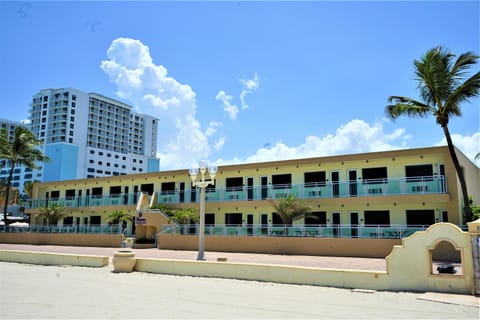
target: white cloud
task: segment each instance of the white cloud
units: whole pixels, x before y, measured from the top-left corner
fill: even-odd
[[[222,90],[217,93],[217,94],[215,98],[216,100],[221,101],[223,102],[224,112],[228,115],[231,120],[236,120],[237,115],[239,110],[237,106],[233,104],[232,103],[233,97],[230,95],[228,95]]]
[[[389,133],[385,132],[381,122],[377,122],[370,124],[362,120],[355,119],[338,128],[334,134],[329,134],[323,137],[309,136],[298,146],[288,146],[282,142],[278,142],[272,145],[268,145],[257,150],[255,154],[249,156],[243,160],[237,158],[229,160],[222,159],[217,162],[220,164],[245,163],[312,157],[324,156],[342,154],[348,154],[390,150],[402,148],[405,140],[409,138],[404,129],[397,129]]]
[[[206,131],[205,134],[208,138],[209,137],[216,133],[219,128],[223,127],[223,124],[220,122],[211,121],[209,124],[209,126]]]
[[[476,132],[470,136],[463,136],[459,134],[450,134],[454,145],[466,155],[470,160],[474,162],[478,165],[480,165],[480,159],[475,159],[476,155],[480,152],[480,132]],[[446,138],[443,138],[440,142],[436,143],[437,146],[442,145],[447,145]]]
[[[107,52],[108,60],[102,61],[101,68],[109,77],[110,81],[117,85],[117,95],[133,104],[137,111],[154,116],[159,118],[158,135],[158,154],[161,159],[161,170],[183,167],[188,167],[194,162],[207,157],[211,154],[212,150],[208,140],[218,129],[220,125],[210,125],[205,133],[201,130],[201,126],[196,117],[196,95],[190,86],[181,83],[168,75],[167,69],[161,65],[156,65],[150,55],[149,48],[138,40],[127,38],[117,38],[111,44]],[[221,144],[217,141],[214,148],[220,148]]]
[[[259,78],[257,73],[255,71],[253,79],[239,79],[239,80],[243,85],[244,89],[240,92],[240,97],[242,108],[243,111],[249,107],[245,100],[246,95],[255,91],[258,89],[260,82]]]

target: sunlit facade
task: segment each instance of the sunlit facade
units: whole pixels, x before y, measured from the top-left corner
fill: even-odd
[[[220,225],[246,226],[251,225],[268,226],[282,224],[280,218],[274,211],[272,201],[292,193],[311,208],[312,213],[309,217],[294,221],[295,224],[328,226],[345,225],[361,226],[374,225],[388,226],[393,225],[420,225],[427,226],[437,222],[446,221],[459,225],[464,225],[462,214],[462,195],[456,173],[446,146],[345,155],[233,165],[219,166],[215,186],[207,188],[205,225],[209,226]],[[37,184],[34,190],[34,200],[29,211],[34,212],[40,206],[57,203],[67,206],[67,214],[62,225],[98,225],[107,224],[106,216],[115,209],[136,214],[136,205],[141,193],[146,193],[159,204],[163,204],[170,208],[198,208],[200,191],[192,187],[188,169],[111,177],[50,182]],[[477,204],[480,199],[480,169],[458,150],[456,150],[467,180],[469,193]]]

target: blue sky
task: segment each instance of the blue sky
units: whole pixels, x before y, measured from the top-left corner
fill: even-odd
[[[127,102],[141,112],[154,115],[160,119],[158,148],[162,169],[184,169],[203,158],[222,164],[272,160],[430,146],[445,144],[442,131],[433,118],[421,119],[401,118],[394,122],[385,119],[384,110],[389,95],[400,95],[418,98],[412,62],[433,46],[444,45],[457,54],[470,51],[480,54],[479,2],[412,1],[336,2],[74,2],[22,2],[0,2],[0,69],[3,76],[1,82],[0,118],[20,121],[28,117],[29,103],[33,94],[44,88],[74,87],[89,92],[95,92]],[[450,130],[458,147],[472,159],[480,151],[479,98],[463,106],[463,117],[451,119]]]

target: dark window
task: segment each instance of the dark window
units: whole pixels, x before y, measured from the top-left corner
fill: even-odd
[[[111,186],[110,189],[110,196],[115,197],[117,197],[121,195],[121,186]]]
[[[305,187],[310,187],[325,186],[326,184],[326,172],[324,171],[321,171],[317,172],[305,172],[304,175],[304,179]]]
[[[51,198],[52,200],[56,200],[58,199],[60,195],[60,191],[51,191]]]
[[[161,184],[161,194],[174,194],[175,192],[175,182],[165,182]]]
[[[308,214],[307,214],[305,218],[305,224],[308,225],[321,225],[326,226],[326,212],[312,212]]]
[[[273,212],[272,215],[272,224],[276,225],[279,224],[284,224],[284,223],[279,214],[275,212]]]
[[[90,216],[90,224],[93,225],[100,225],[101,223],[101,216]]]
[[[215,214],[211,213],[206,213],[205,216],[205,225],[207,226],[211,226],[215,225]]]
[[[435,222],[435,215],[434,210],[407,210],[406,213],[407,226],[429,225],[434,224]]]
[[[282,174],[278,175],[272,175],[272,184],[274,189],[278,189],[289,188],[291,187],[291,174]]]
[[[75,189],[69,189],[67,190],[66,191],[66,198],[67,200],[71,200],[75,198]]]
[[[231,178],[226,178],[226,187],[227,191],[241,191],[243,186],[243,178],[241,177],[235,177]]]
[[[242,213],[226,213],[225,216],[225,224],[230,225],[242,225]]]
[[[422,165],[406,166],[405,169],[407,180],[407,181],[411,182],[420,181],[430,181],[432,180],[433,172],[433,166],[430,164],[426,165]]]
[[[365,225],[382,225],[389,226],[390,224],[390,218],[389,211],[387,210],[381,211],[366,211],[364,212],[365,218]]]
[[[94,187],[96,188],[92,188],[92,197],[96,198],[100,198],[102,197],[103,189],[102,187]]]
[[[386,183],[387,181],[387,168],[385,167],[379,167],[377,168],[366,168],[362,169],[362,173],[363,181],[364,184],[371,184]]]
[[[73,217],[71,216],[67,217],[64,217],[63,221],[63,225],[68,226],[74,225],[73,224]]]
[[[88,167],[87,172],[94,173],[95,171],[95,169],[93,168],[89,168]]]
[[[143,192],[147,192],[150,195],[152,195],[154,191],[154,184],[142,184],[141,186],[141,190],[139,191]]]

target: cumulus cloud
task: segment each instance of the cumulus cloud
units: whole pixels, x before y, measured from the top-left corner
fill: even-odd
[[[224,159],[218,160],[219,164],[229,164],[247,162],[260,162],[278,160],[301,158],[345,154],[391,150],[401,148],[409,138],[404,129],[397,129],[391,132],[385,132],[381,121],[371,124],[359,119],[354,119],[348,123],[339,127],[334,134],[329,134],[323,137],[311,136],[306,137],[302,143],[297,146],[289,146],[281,142],[278,142],[272,145],[268,144],[258,149],[255,154],[249,156],[245,159],[234,159],[228,160]]]
[[[258,89],[260,82],[259,78],[257,73],[255,71],[253,79],[239,79],[243,86],[244,87],[240,94],[240,97],[242,108],[243,111],[249,107],[245,100],[246,95],[255,91]]]
[[[202,132],[200,123],[196,117],[196,94],[189,85],[183,84],[168,75],[168,71],[164,66],[155,64],[150,54],[149,47],[145,45],[139,40],[127,38],[117,38],[111,44],[107,51],[107,60],[102,61],[101,68],[117,88],[117,95],[133,104],[137,111],[154,116],[159,118],[158,135],[158,154],[161,159],[161,169],[167,169],[190,166],[192,162],[208,157],[213,152],[209,140],[221,126],[217,124],[210,124],[206,132]],[[221,148],[221,138],[215,142],[214,148]]]
[[[259,88],[260,81],[257,73],[255,72],[252,79],[248,79],[240,78],[239,80],[242,85],[242,90],[240,94],[241,110],[245,110],[249,107],[245,100],[246,95],[251,93],[255,91]],[[223,103],[223,109],[225,114],[227,114],[230,119],[235,121],[239,112],[239,107],[231,101],[235,98],[231,95],[227,94],[224,90],[220,90],[216,95],[215,99]]]
[[[469,136],[465,136],[458,134],[450,134],[454,145],[466,155],[467,157],[478,165],[480,165],[480,159],[475,159],[476,155],[480,152],[480,132],[476,132]],[[443,145],[447,145],[446,138],[443,139],[434,145],[438,146]]]
[[[236,105],[232,103],[233,97],[233,96],[227,94],[222,90],[217,93],[215,100],[222,101],[224,109],[224,112],[228,115],[231,120],[236,120],[237,115],[239,110],[237,106]]]

